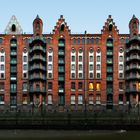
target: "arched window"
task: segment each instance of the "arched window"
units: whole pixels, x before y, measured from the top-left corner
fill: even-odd
[[[60,29],[60,31],[64,31],[65,26],[64,23],[62,23]]]
[[[14,23],[11,28],[12,32],[15,32],[16,30],[16,25]]]
[[[112,31],[112,27],[113,27],[111,23],[109,26],[109,31],[111,32]]]

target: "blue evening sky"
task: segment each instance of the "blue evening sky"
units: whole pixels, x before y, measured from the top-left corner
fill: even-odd
[[[85,29],[89,33],[101,33],[102,26],[103,26],[108,16],[108,15],[112,15],[113,18],[115,22],[118,27],[120,33],[129,33],[128,26],[129,21],[134,13],[136,17],[140,18],[140,0],[0,0],[1,1],[0,6],[0,32],[2,33],[7,25],[12,15],[15,15],[20,23],[22,27],[24,32],[28,33],[32,33],[32,23],[37,14],[42,18],[44,25],[44,33],[50,33],[56,24],[57,21],[60,16],[60,15],[64,15],[66,21],[70,28],[72,33],[84,33]]]

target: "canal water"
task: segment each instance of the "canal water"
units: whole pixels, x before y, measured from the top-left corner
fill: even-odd
[[[57,130],[53,131],[55,130],[0,130],[0,139],[3,140],[39,140],[140,140],[140,131],[126,131],[122,130],[110,131],[101,130],[97,131],[93,130],[85,131],[79,131],[75,130],[71,131]]]

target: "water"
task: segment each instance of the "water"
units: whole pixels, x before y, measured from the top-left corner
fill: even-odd
[[[55,130],[56,131],[52,130],[0,130],[0,139],[7,140],[27,140],[97,140],[118,140],[139,140],[140,138],[140,131],[126,131],[128,132],[117,130],[119,131],[97,131],[93,130],[85,131],[79,131],[75,130],[73,131]]]

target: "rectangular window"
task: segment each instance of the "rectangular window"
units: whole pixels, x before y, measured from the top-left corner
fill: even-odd
[[[90,62],[93,62],[93,56],[90,56]]]
[[[10,96],[10,102],[11,106],[15,106],[16,104],[16,96]]]
[[[23,96],[22,100],[24,101],[22,101],[23,105],[27,105],[27,96]]]
[[[123,78],[123,73],[119,73],[119,78]]]
[[[48,59],[49,62],[53,61],[52,60],[52,56],[49,56]]]
[[[97,95],[96,98],[96,104],[100,104],[100,95]]]
[[[89,69],[91,72],[93,70],[93,66],[94,65],[90,64]]]
[[[75,64],[72,64],[71,66],[71,70],[75,70]]]
[[[89,90],[93,90],[94,88],[94,86],[92,82],[90,82],[89,85]]]
[[[82,95],[78,95],[78,104],[81,105],[83,104],[83,99]]]
[[[80,72],[78,75],[78,78],[82,78],[83,76],[82,72],[81,74]]]
[[[59,105],[64,105],[64,95],[59,95],[58,97],[59,101],[58,99],[59,102]]]
[[[1,62],[4,62],[4,56],[1,56]]]
[[[48,70],[52,70],[52,64],[49,64],[48,66]]]
[[[119,61],[122,62],[123,62],[123,56],[119,56]]]
[[[96,83],[96,91],[101,91],[101,83]]]
[[[0,95],[0,103],[1,105],[4,104],[4,95]]]
[[[75,73],[71,73],[71,77],[72,79],[75,78]]]
[[[23,91],[27,91],[28,89],[28,84],[27,83],[23,83]]]
[[[75,62],[75,56],[72,56],[72,62]]]
[[[75,103],[75,95],[71,95],[71,105],[74,105]]]
[[[119,90],[123,90],[123,82],[119,82]]]
[[[100,56],[97,56],[97,62],[100,62]]]
[[[79,70],[82,70],[83,69],[82,64],[79,64]]]
[[[71,82],[71,90],[74,91],[75,91],[75,82]]]
[[[94,104],[93,99],[93,95],[91,95],[93,94],[89,95],[89,104],[92,104],[90,105]]]
[[[23,78],[27,78],[27,73],[23,73]]]
[[[79,56],[79,62],[82,62],[82,56]]]
[[[51,91],[52,89],[52,82],[48,82],[48,90]]]
[[[89,73],[89,78],[93,78],[93,73]]]
[[[100,73],[97,73],[96,76],[97,79],[100,79],[101,77]]]
[[[100,65],[98,63],[96,66],[96,70],[100,70]]]
[[[119,70],[123,70],[123,65],[119,65]]]
[[[52,73],[48,73],[48,78],[52,78]]]
[[[23,70],[26,71],[27,71],[27,64],[24,64],[23,66]]]
[[[16,92],[17,86],[15,83],[11,83],[10,86],[11,93],[12,92]]]
[[[0,91],[4,91],[4,82],[0,82]]]
[[[27,56],[24,56],[23,58],[23,62],[27,62]]]
[[[82,82],[79,82],[78,85],[78,90],[82,90],[83,87]]]
[[[2,79],[6,78],[5,77],[4,73],[0,73],[0,78]]]
[[[4,66],[5,65],[1,64],[0,69],[2,71],[4,71]]]
[[[48,95],[48,105],[52,105],[52,95]]]

